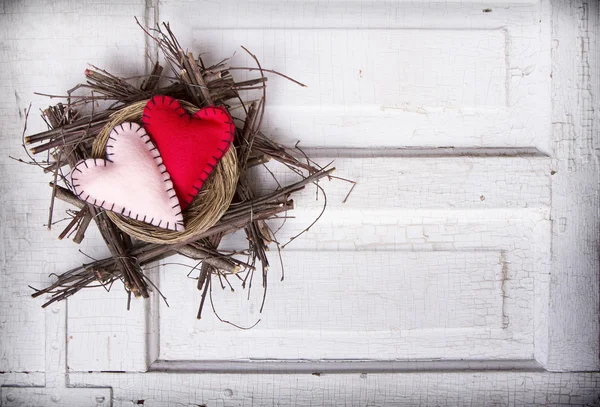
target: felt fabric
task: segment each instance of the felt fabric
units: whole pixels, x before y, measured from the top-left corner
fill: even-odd
[[[193,115],[189,115],[181,106],[177,100],[167,96],[158,95],[152,98],[145,107],[142,119],[145,128],[156,144],[162,155],[164,163],[172,178],[175,190],[183,209],[187,207],[198,193],[211,172],[229,148],[233,140],[235,129],[233,120],[225,108],[219,107],[208,107],[201,109]]]
[[[89,159],[81,161],[74,167],[71,173],[72,183],[76,196],[94,205],[161,228],[180,231],[184,229],[182,213],[172,182],[157,148],[144,129],[139,124],[127,122],[116,127],[111,131],[106,148],[106,159]]]

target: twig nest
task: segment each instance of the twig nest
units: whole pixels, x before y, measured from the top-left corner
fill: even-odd
[[[203,232],[215,225],[229,206],[235,193],[239,176],[238,160],[235,148],[232,144],[227,152],[218,163],[192,202],[183,212],[185,230],[180,232],[159,228],[147,223],[121,216],[113,212],[107,211],[108,215],[117,227],[132,237],[147,242],[161,244],[174,244],[182,242],[192,236]],[[123,122],[135,122],[141,124],[142,115],[148,100],[143,100],[130,105],[114,113],[107,124],[100,132],[94,141],[92,149],[92,158],[106,158],[106,146],[111,130]],[[178,100],[182,107],[191,115],[195,114],[199,108],[187,102]]]

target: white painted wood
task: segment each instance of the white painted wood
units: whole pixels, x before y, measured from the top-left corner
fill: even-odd
[[[125,75],[137,74],[143,67],[143,36],[133,24],[133,15],[144,15],[144,3],[139,1],[121,2],[117,9],[105,3],[91,4],[65,1],[60,2],[1,2],[0,7],[0,112],[0,150],[2,154],[0,162],[2,201],[0,207],[0,322],[0,363],[1,405],[48,405],[107,406],[112,404],[110,386],[103,389],[72,389],[66,371],[66,303],[46,310],[40,308],[41,300],[31,300],[29,284],[38,288],[51,280],[49,274],[62,272],[87,260],[72,242],[57,240],[60,224],[49,233],[43,225],[47,222],[50,176],[43,180],[38,168],[17,163],[7,156],[25,158],[20,143],[24,120],[24,111],[32,101],[28,132],[42,131],[44,127],[38,111],[54,101],[34,96],[33,92],[61,94],[81,80],[88,62]],[[93,256],[105,256],[107,251],[98,234],[91,228],[81,249]],[[67,206],[57,203],[55,220],[59,220]],[[115,32],[106,28],[113,26],[123,27]]]
[[[278,262],[273,255],[270,288],[261,323],[252,331],[240,331],[216,322],[208,307],[201,322],[194,320],[199,294],[181,267],[167,266],[149,272],[170,300],[170,309],[155,298],[145,303],[135,300],[129,313],[117,289],[109,294],[98,289],[42,311],[27,289],[50,281],[49,273],[60,272],[86,260],[71,242],[54,240],[58,232],[44,233],[49,192],[37,169],[0,159],[2,198],[0,209],[0,400],[2,405],[131,406],[144,399],[144,405],[456,405],[591,404],[599,402],[599,374],[568,371],[598,371],[598,180],[597,149],[598,111],[597,3],[587,1],[385,2],[336,1],[320,2],[191,2],[176,0],[87,3],[64,1],[30,4],[4,1],[0,7],[0,112],[0,144],[3,155],[18,155],[23,109],[33,100],[32,112],[48,103],[31,92],[61,93],[81,79],[87,62],[130,76],[148,68],[142,54],[157,52],[132,22],[134,14],[148,22],[168,20],[190,50],[208,49],[207,61],[234,53],[235,63],[251,64],[238,45],[246,45],[270,68],[279,69],[310,85],[300,89],[272,76],[265,130],[288,145],[300,140],[322,164],[335,157],[338,174],[359,181],[346,203],[342,203],[350,186],[339,181],[326,182],[329,201],[327,214],[312,230],[285,249],[286,279],[279,283]],[[261,297],[257,289],[247,302],[241,289],[234,293],[214,291],[216,305],[223,318],[248,325],[255,321]],[[321,208],[310,187],[297,200],[298,209],[282,231],[281,240],[298,233]],[[95,257],[107,255],[98,233],[90,230],[82,250]],[[265,189],[274,185],[264,172],[254,180]],[[32,113],[30,132],[43,129]],[[236,236],[223,243],[235,248]]]
[[[286,284],[277,284],[280,274],[278,266],[273,267],[266,311],[258,315],[261,299],[260,291],[255,291],[248,302],[242,293],[235,298],[229,291],[215,293],[214,298],[220,317],[248,327],[259,318],[264,319],[261,324],[247,332],[220,323],[208,313],[206,319],[196,322],[188,298],[198,298],[198,293],[185,277],[177,277],[171,269],[161,281],[166,290],[183,294],[171,299],[169,309],[161,308],[160,358],[167,360],[230,360],[291,359],[332,360],[336,359],[381,360],[435,358],[456,359],[531,359],[533,352],[531,316],[521,310],[530,308],[533,298],[528,288],[534,281],[522,277],[523,287],[509,287],[503,280],[503,265],[500,252],[352,252],[287,252],[283,259],[288,263]],[[508,304],[503,301],[503,290],[512,299]],[[187,317],[176,320],[176,314]]]
[[[445,146],[478,147],[514,147],[533,146],[545,152],[550,152],[550,55],[548,51],[549,34],[547,12],[538,4],[517,8],[501,8],[486,14],[480,4],[430,4],[423,9],[401,2],[375,2],[367,6],[360,2],[328,2],[322,3],[220,2],[217,8],[210,2],[170,1],[160,5],[161,17],[191,28],[179,30],[180,38],[192,49],[204,49],[208,61],[216,61],[232,54],[233,65],[252,66],[251,58],[238,47],[242,44],[260,56],[263,66],[282,71],[306,83],[308,90],[273,77],[269,93],[269,106],[263,129],[285,143],[293,145],[298,139],[308,146],[349,147]],[[204,15],[207,23],[197,24],[196,15]]]
[[[359,181],[348,202],[342,202],[350,186],[338,181],[328,183],[329,208],[322,220],[307,234],[284,251],[288,280],[279,284],[278,258],[274,257],[265,318],[268,322],[253,330],[259,338],[270,337],[262,332],[278,332],[286,338],[286,348],[272,348],[280,358],[309,358],[358,358],[353,348],[339,349],[335,336],[349,337],[343,329],[357,330],[356,322],[369,327],[356,334],[356,347],[364,342],[365,335],[379,335],[381,345],[361,357],[373,359],[487,357],[533,358],[533,326],[544,322],[534,318],[534,281],[549,263],[549,160],[543,157],[448,157],[430,161],[415,157],[361,158],[337,158],[336,165],[349,169],[347,175]],[[140,344],[144,329],[143,310],[135,305],[132,311],[123,315],[117,312],[125,306],[125,300],[118,291],[109,295],[99,291],[70,299],[76,310],[69,314],[69,366],[72,371],[138,370],[146,368],[144,349]],[[168,298],[170,308],[159,302],[160,331],[154,331],[160,345],[157,359],[274,358],[275,353],[248,353],[248,349],[229,347],[231,353],[188,346],[209,333],[220,334],[216,343],[235,342],[250,337],[244,331],[228,330],[208,313],[202,321],[195,320],[198,293],[179,265],[162,270],[160,286]],[[488,269],[496,276],[498,267],[503,267],[504,277],[492,277],[482,285],[502,290],[490,304],[502,303],[493,318],[502,321],[499,326],[453,326],[435,309],[425,309],[423,299],[414,299],[408,294],[418,286],[426,289],[449,274],[460,275],[462,269],[473,267],[479,270],[482,264],[474,259],[480,254],[489,256]],[[425,253],[411,264],[388,264],[386,269],[365,270],[374,279],[369,284],[387,287],[396,306],[376,308],[366,302],[362,317],[347,311],[343,324],[337,313],[321,315],[319,303],[307,309],[306,293],[314,292],[324,299],[332,299],[341,276],[330,277],[330,256],[341,256],[332,250],[345,250],[341,258],[353,259],[350,264],[365,264],[390,257],[407,256],[414,250]],[[287,314],[278,315],[270,310],[283,308],[301,310],[298,321],[316,319],[321,325],[335,323],[338,329],[331,332],[329,345],[321,344],[323,355],[299,350],[311,348],[302,336],[287,333]],[[250,325],[256,320],[261,291],[255,287],[252,297],[256,301],[247,303],[244,291],[236,295],[216,293],[216,302],[227,310],[223,316],[235,322]],[[290,219],[281,234],[282,241],[301,231],[320,210],[322,204],[314,199],[314,191],[310,188],[297,199],[299,220]],[[340,299],[340,310],[349,310],[365,292],[362,269],[344,273],[349,295]],[[436,326],[398,326],[394,320],[407,321],[432,312],[430,317],[443,322]],[[488,304],[488,292],[479,290],[479,274],[472,274],[473,301]],[[266,188],[272,188],[273,180],[264,174],[256,182]],[[388,284],[390,271],[395,275],[404,272],[406,280]],[[294,327],[319,334],[319,326],[303,325]],[[111,316],[115,329],[105,332],[106,314]],[[243,243],[231,238],[225,245],[235,249]],[[463,264],[453,271],[446,264],[456,259]],[[432,296],[449,294],[444,284]],[[433,274],[429,275],[426,267],[432,260]],[[452,351],[439,344],[453,342]],[[505,340],[508,348],[492,345]],[[319,250],[324,252],[312,254],[298,250]],[[271,165],[273,172],[282,172],[278,165]],[[386,318],[373,318],[375,313],[384,313]],[[279,342],[266,343],[264,349],[272,347]],[[323,162],[330,162],[333,157],[322,157]],[[185,261],[170,258],[168,263]],[[464,296],[458,290],[450,295]],[[151,324],[146,331],[159,328]],[[129,355],[124,361],[118,353]],[[180,314],[190,317],[182,322]],[[391,330],[382,337],[381,331]]]
[[[335,175],[349,178],[357,182],[346,202],[344,201],[352,185],[336,179],[322,182],[328,197],[328,207],[342,218],[349,211],[370,211],[382,218],[379,212],[394,211],[396,216],[403,216],[401,209],[440,211],[467,209],[492,212],[501,209],[514,209],[533,210],[548,209],[550,205],[551,161],[544,156],[504,156],[499,154],[476,156],[470,151],[464,154],[447,149],[442,156],[417,155],[401,150],[386,152],[375,150],[341,150],[307,150],[321,166],[330,163],[337,168]],[[264,193],[278,187],[270,173],[259,167],[253,174],[257,191]],[[315,199],[316,187],[310,186],[300,194],[298,210],[322,208],[322,199]],[[268,167],[282,183],[296,182],[300,177],[285,170],[284,165],[269,162]]]
[[[67,334],[68,344],[68,366],[71,371],[146,371],[147,367],[146,358],[146,312],[150,302],[138,301],[132,301],[130,312],[123,312],[127,307],[127,296],[123,294],[122,284],[116,283],[109,294],[103,289],[84,292],[69,301],[68,328]]]
[[[548,368],[554,370],[600,370],[600,326],[598,315],[600,304],[599,237],[600,219],[598,211],[599,205],[600,176],[598,158],[598,136],[600,112],[600,58],[598,36],[600,32],[600,18],[598,1],[557,2],[554,9],[552,50],[553,56],[553,107],[554,169],[552,199],[553,239],[553,260],[550,289],[549,337]]]
[[[44,127],[38,111],[52,102],[42,97],[34,97],[33,92],[61,94],[83,79],[83,73],[89,62],[128,75],[143,69],[143,36],[132,23],[132,15],[143,15],[143,2],[135,1],[123,2],[119,8],[113,9],[106,4],[86,5],[75,1],[29,3],[21,2],[2,2],[0,20],[1,57],[0,62],[0,107],[1,111],[0,130],[2,157],[0,161],[2,200],[0,207],[0,230],[2,241],[0,248],[0,306],[2,310],[0,321],[0,371],[17,372],[44,371],[44,311],[39,307],[41,302],[30,299],[31,290],[28,285],[39,287],[50,281],[49,274],[61,272],[86,260],[72,243],[55,240],[60,230],[47,231],[43,225],[47,220],[50,176],[43,180],[38,168],[21,164],[8,158],[10,156],[24,158],[20,140],[24,121],[24,111],[32,101],[31,115],[28,125],[28,132],[42,131]],[[92,248],[105,245],[92,236],[83,248],[92,255],[100,253]],[[58,205],[55,221],[60,219],[66,206]],[[106,29],[111,26],[123,27],[117,32]],[[107,17],[98,19],[99,14]]]
[[[63,405],[104,407],[112,405],[112,394],[110,386],[86,386],[89,388],[75,388],[70,385],[67,370],[66,354],[67,348],[66,332],[67,316],[67,302],[55,304],[44,311],[45,321],[44,325],[45,331],[45,348],[44,377],[40,384],[38,376],[25,373],[13,377],[21,380],[15,381],[2,380],[2,387],[0,387],[0,404],[5,405],[32,406]],[[35,381],[30,384],[29,380]]]
[[[314,405],[341,406],[378,406],[497,405],[541,405],[594,405],[598,400],[599,376],[593,373],[503,372],[463,372],[449,373],[425,372],[408,374],[325,374],[318,376],[306,374],[263,375],[225,374],[216,375],[196,374],[148,373],[142,376],[130,374],[92,374],[80,373],[71,375],[73,382],[83,385],[100,385],[104,383],[114,383],[114,406],[130,406],[144,399],[144,406],[183,405],[231,406]]]
[[[251,326],[259,317],[264,321],[251,331],[242,331],[220,323],[209,311],[201,321],[194,320],[199,293],[186,275],[188,271],[179,264],[167,265],[161,270],[160,287],[168,295],[169,307],[160,304],[160,360],[263,359],[415,359],[420,358],[533,359],[534,325],[543,323],[534,313],[535,281],[548,271],[550,247],[549,199],[550,189],[549,160],[542,157],[452,157],[429,159],[403,157],[379,158],[339,158],[335,164],[348,170],[348,176],[359,181],[347,202],[342,202],[350,186],[339,181],[327,182],[328,211],[314,228],[283,251],[287,279],[281,284],[279,262],[275,252],[272,257],[266,311],[260,316],[261,289],[256,283],[248,303],[245,290],[234,294],[219,289],[213,294],[221,317],[243,326]],[[314,200],[315,191],[310,187],[296,199],[298,218],[288,220],[280,235],[282,242],[302,230],[320,211],[322,203]],[[238,248],[242,241],[229,238],[224,247]],[[263,175],[256,183],[266,186],[274,182]],[[166,263],[195,263],[175,257]],[[282,169],[273,164],[272,170],[278,174]],[[239,284],[233,279],[234,288],[239,291]],[[173,297],[167,293],[185,293]],[[521,191],[532,191],[531,197]]]
[[[294,243],[293,248],[326,251],[287,253],[288,275],[300,276],[297,287],[290,276],[285,284],[291,289],[269,294],[269,305],[280,312],[263,316],[269,321],[249,332],[231,331],[207,315],[208,321],[174,322],[174,315],[192,314],[187,298],[195,291],[184,278],[177,280],[166,269],[160,285],[189,295],[175,299],[170,308],[161,307],[160,359],[315,359],[465,357],[534,358],[534,326],[543,332],[544,319],[536,319],[534,296],[534,286],[544,284],[550,249],[548,226],[539,235],[539,246],[530,251],[531,233],[526,225],[506,235],[502,230],[506,222],[491,219],[518,219],[529,215],[501,213],[500,208],[542,208],[549,204],[550,161],[494,158],[468,159],[382,157],[371,158],[356,157],[338,159],[335,165],[359,183],[347,204],[340,205],[346,194],[328,184],[329,211],[311,233]],[[546,16],[539,3],[526,11],[505,12],[498,17],[469,21],[468,29],[459,21],[476,8],[433,5],[425,19],[417,9],[399,4],[377,3],[365,13],[359,3],[329,3],[319,6],[294,3],[289,7],[270,8],[255,2],[241,7],[226,2],[211,16],[208,27],[181,34],[197,48],[206,49],[206,59],[216,59],[242,43],[261,56],[262,63],[308,82],[308,90],[272,80],[265,130],[289,145],[300,139],[303,145],[323,147],[490,146],[529,146],[548,152],[549,134],[549,52],[538,52],[549,37],[548,22],[531,24],[531,15]],[[376,267],[392,255],[386,251],[423,251],[423,258],[436,259],[428,250],[448,250],[448,256],[468,256],[474,249],[509,256],[505,270],[515,282],[535,276],[521,287],[523,296],[502,294],[508,302],[529,310],[510,320],[509,315],[496,314],[502,321],[499,332],[462,327],[453,331],[444,324],[403,330],[393,323],[412,311],[421,319],[430,310],[387,277],[399,264]],[[220,299],[223,317],[246,326],[256,321],[257,302],[246,306],[239,300]],[[386,285],[397,307],[363,305],[365,315],[352,310],[372,284]],[[202,10],[205,3],[170,2],[161,6],[161,16],[194,25],[190,6]],[[442,269],[423,273],[419,266],[428,263],[422,259],[405,271],[427,286],[439,280]],[[317,214],[321,204],[300,199],[296,214]],[[336,289],[349,295],[338,302],[337,312],[327,307]],[[300,232],[305,225],[290,219],[282,235]],[[251,59],[240,51],[232,57],[233,65],[249,66]],[[488,293],[475,291],[483,309],[494,309]],[[335,261],[339,256],[358,267],[336,271]],[[470,217],[477,218],[461,233],[453,226]],[[384,312],[386,323],[365,327]],[[331,253],[327,250],[361,250],[367,253]],[[206,337],[211,339],[201,346],[188,346]],[[495,249],[502,245],[500,236],[506,236],[507,249]],[[241,20],[232,18],[232,14],[252,16]],[[306,298],[310,292],[325,303]],[[267,174],[259,180],[271,187]],[[475,93],[465,94],[463,89],[473,87]],[[434,61],[425,68],[419,61]],[[230,344],[221,351],[215,344]],[[320,259],[312,265],[309,256]],[[508,175],[513,167],[519,175]],[[248,347],[231,345],[248,342]],[[342,271],[347,282],[340,283]]]

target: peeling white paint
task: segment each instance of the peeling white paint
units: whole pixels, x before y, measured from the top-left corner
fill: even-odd
[[[298,88],[279,78],[271,78],[265,131],[283,142],[311,147],[321,163],[334,159],[340,175],[359,181],[346,203],[342,203],[350,186],[340,181],[327,182],[328,212],[312,230],[285,249],[286,279],[281,283],[276,259],[273,263],[265,313],[259,316],[260,289],[246,302],[244,292],[214,292],[217,308],[227,319],[245,324],[263,318],[255,330],[239,331],[217,322],[208,310],[200,323],[194,319],[200,295],[182,271],[168,265],[150,272],[170,301],[170,309],[155,298],[145,303],[135,300],[129,313],[119,290],[89,292],[42,311],[27,287],[47,284],[49,273],[61,272],[86,260],[69,241],[56,241],[58,230],[45,233],[49,189],[36,168],[1,159],[0,254],[0,398],[2,405],[128,406],[197,405],[458,405],[589,404],[598,402],[600,383],[599,369],[598,276],[598,119],[599,111],[598,4],[590,1],[372,2],[368,6],[358,1],[292,2],[207,2],[133,0],[117,5],[63,0],[42,6],[13,2],[2,3],[0,57],[0,143],[3,154],[19,156],[24,107],[33,99],[32,113],[49,102],[31,95],[35,92],[61,93],[81,80],[87,62],[129,76],[149,68],[142,55],[157,53],[133,22],[134,14],[148,22],[169,21],[185,47],[205,50],[207,61],[229,55],[245,44],[268,66],[306,82],[310,88]],[[296,219],[290,219],[279,238],[296,234],[321,208],[311,187],[297,199]],[[95,257],[107,255],[102,239],[91,229],[81,249]],[[257,175],[255,182],[265,188],[274,186],[268,175]],[[31,114],[29,132],[42,131],[42,123]],[[231,60],[240,66],[252,63],[239,51]],[[283,376],[257,373],[270,369],[289,372]],[[235,236],[223,243],[236,248]]]

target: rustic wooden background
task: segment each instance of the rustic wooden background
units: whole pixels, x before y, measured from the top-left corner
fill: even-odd
[[[596,1],[575,0],[373,1],[185,1],[181,0],[21,1],[0,2],[0,168],[2,172],[0,216],[0,404],[5,405],[115,406],[382,405],[596,405],[600,403],[599,197],[598,138],[600,111],[599,7]],[[286,280],[281,283],[278,261],[272,262],[266,308],[259,316],[260,292],[214,292],[221,317],[246,326],[262,319],[253,330],[243,331],[218,322],[208,309],[202,321],[195,320],[199,294],[184,268],[164,262],[148,272],[169,299],[169,308],[157,298],[135,301],[129,313],[121,289],[91,291],[42,310],[27,286],[42,286],[56,274],[87,260],[77,249],[95,257],[107,254],[99,235],[91,230],[82,245],[56,240],[60,228],[45,231],[50,191],[39,170],[8,158],[25,158],[20,145],[26,110],[32,103],[28,134],[44,129],[38,111],[53,102],[32,93],[62,94],[81,80],[88,63],[128,77],[148,72],[147,55],[156,59],[158,50],[135,24],[134,16],[149,25],[168,20],[184,46],[212,61],[231,56],[233,65],[252,65],[239,46],[247,46],[266,66],[283,72],[309,85],[303,89],[276,77],[270,78],[264,131],[288,146],[298,142],[323,164],[335,158],[338,174],[359,182],[346,202],[349,185],[335,180],[324,185],[328,195],[328,212],[312,230],[284,250]],[[282,229],[282,238],[295,235],[322,206],[311,188],[297,201],[297,217]],[[267,175],[260,185],[274,187]],[[235,238],[223,243],[235,247]]]

